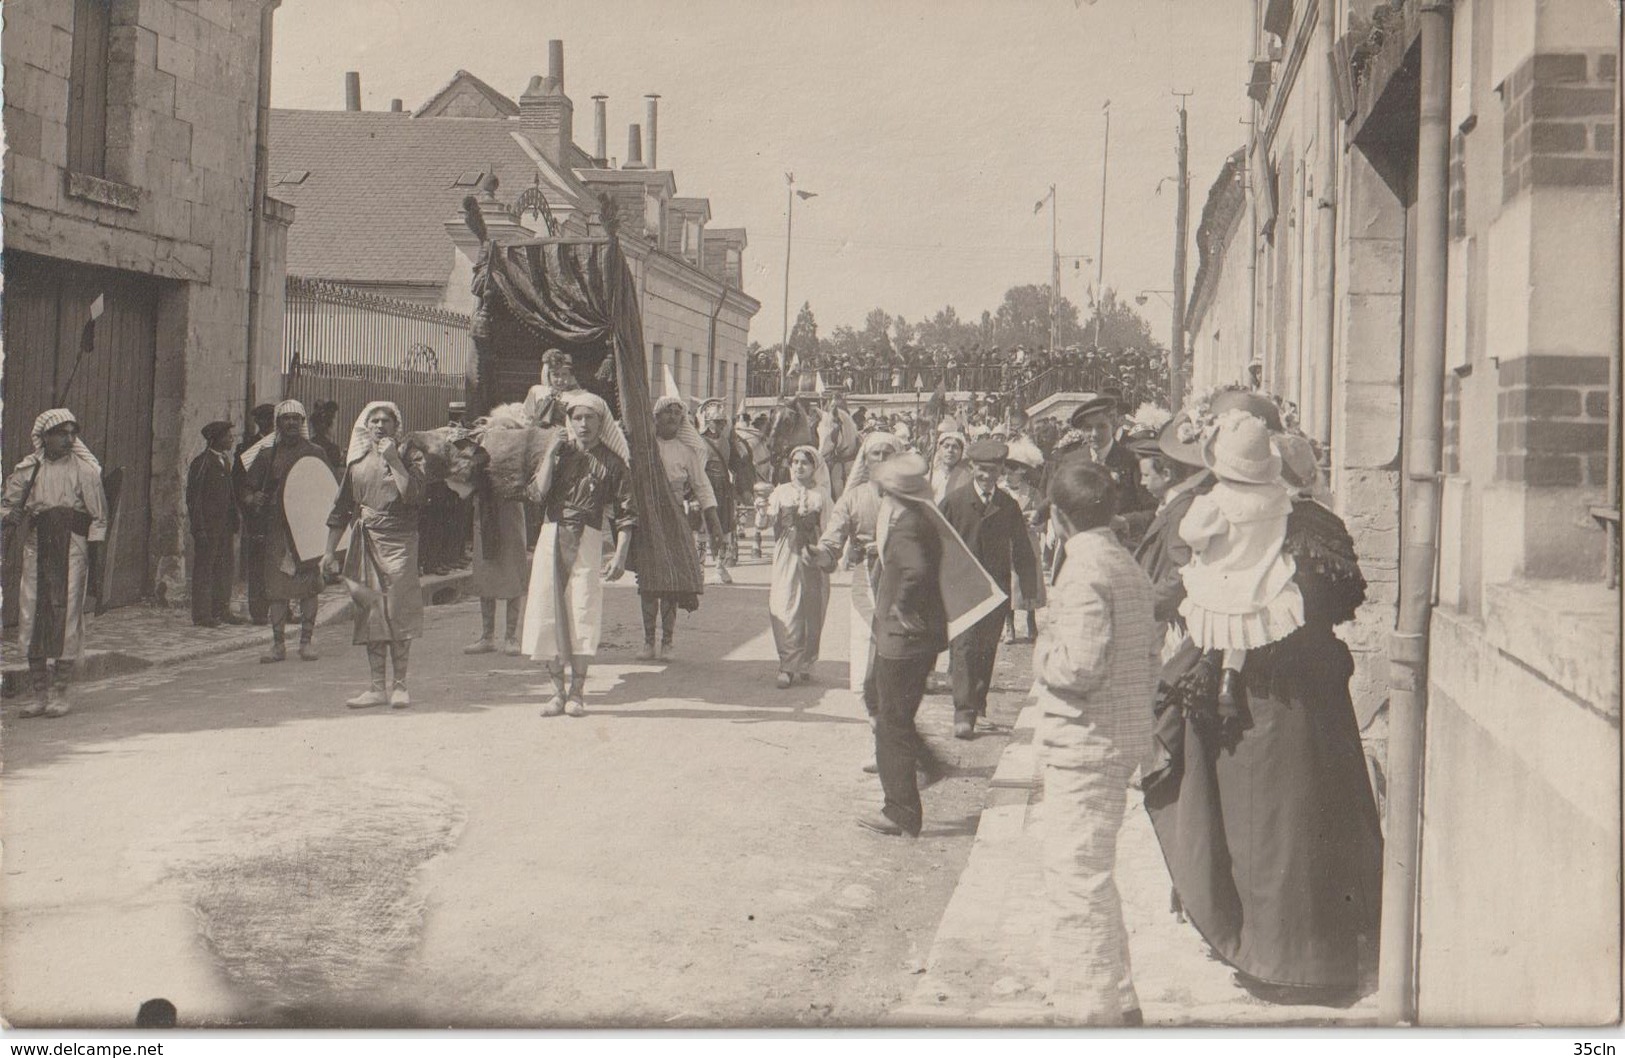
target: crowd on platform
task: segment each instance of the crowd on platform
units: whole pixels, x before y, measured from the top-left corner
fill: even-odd
[[[804,350],[793,345],[785,364],[780,363],[777,349],[756,349],[752,351],[748,391],[751,396],[778,395],[784,373],[817,372],[826,382],[858,395],[937,390],[991,392],[1005,394],[1026,393],[1038,384],[1052,392],[1115,389],[1133,403],[1154,399],[1165,390],[1166,352],[1157,348],[1107,350],[1090,347],[1070,347],[1053,350],[1020,346],[904,346],[895,352],[890,345],[872,347],[855,354],[820,347]]]

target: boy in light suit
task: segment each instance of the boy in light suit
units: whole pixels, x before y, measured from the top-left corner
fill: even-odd
[[[1078,459],[1059,464],[1049,486],[1053,517],[1066,542],[1050,588],[1048,617],[1034,649],[1035,692],[1043,713],[1036,733],[1043,767],[1045,807],[1045,878],[1054,916],[1050,939],[1051,995],[1057,1024],[1100,1026],[1139,1024],[1142,1020],[1129,969],[1127,934],[1113,874],[1129,779],[1149,747],[1159,662],[1152,585],[1110,528],[1118,488],[1105,469]]]

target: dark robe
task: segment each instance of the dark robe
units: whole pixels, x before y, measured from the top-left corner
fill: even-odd
[[[1249,651],[1242,676],[1246,692],[1237,717],[1226,721],[1215,707],[1219,654],[1200,656],[1191,646],[1166,664],[1159,696],[1153,759],[1146,765],[1145,801],[1181,902],[1193,925],[1220,957],[1245,975],[1270,984],[1317,989],[1350,989],[1360,982],[1359,937],[1375,938],[1380,918],[1382,838],[1349,687],[1354,661],[1333,628],[1352,618],[1365,593],[1348,531],[1334,513],[1306,500],[1294,505],[1285,544],[1297,564],[1296,581],[1305,600],[1305,625],[1282,641]]]

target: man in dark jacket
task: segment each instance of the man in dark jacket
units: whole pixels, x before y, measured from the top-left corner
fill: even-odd
[[[923,820],[916,767],[927,774],[927,785],[941,770],[918,734],[914,721],[925,691],[926,679],[947,642],[947,615],[938,577],[943,548],[934,513],[924,459],[913,453],[902,453],[873,468],[873,480],[883,497],[877,521],[879,568],[873,629],[874,650],[873,673],[878,698],[875,736],[877,765],[884,793],[883,811],[858,818],[859,825],[881,834],[918,836]]]
[[[1136,512],[1152,510],[1157,504],[1142,486],[1138,458],[1116,440],[1120,411],[1116,398],[1108,393],[1087,398],[1070,416],[1070,426],[1082,434],[1085,442],[1084,450],[1092,461],[1104,467],[1112,479],[1115,490],[1116,510],[1119,516],[1126,517]]]
[[[203,627],[215,627],[222,623],[235,625],[246,623],[229,611],[233,580],[233,539],[238,531],[239,519],[233,482],[232,459],[233,425],[226,421],[214,421],[201,430],[208,447],[190,463],[186,491],[186,502],[193,545],[194,562],[191,587],[193,624]]]
[[[270,604],[265,594],[263,573],[265,540],[263,520],[255,517],[245,507],[241,534],[239,567],[246,582],[247,605],[250,619],[257,625],[267,624]],[[236,449],[233,464],[234,486],[240,498],[246,490],[244,479],[247,472],[242,456],[275,429],[275,405],[264,402],[251,410],[249,429]]]
[[[972,469],[971,480],[951,490],[943,500],[941,512],[1007,597],[1011,594],[1013,573],[1029,599],[1038,591],[1037,563],[1019,504],[997,484],[1009,452],[1006,443],[986,440],[972,444],[966,454]],[[955,708],[955,737],[971,739],[978,717],[986,724],[987,699],[1001,633],[1010,610],[1008,598],[1004,604],[954,639],[950,647],[950,674]]]

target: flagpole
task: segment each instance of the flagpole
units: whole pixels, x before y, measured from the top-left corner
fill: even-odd
[[[1108,99],[1103,108],[1105,115],[1105,124],[1102,166],[1101,214],[1097,262],[1095,349],[1100,347],[1104,289],[1103,285],[1105,232],[1107,205],[1107,181],[1109,162],[1110,101]]]
[[[780,364],[781,372],[781,396],[785,391],[787,380],[786,372],[789,354],[788,341],[789,319],[788,315],[790,282],[791,242],[793,227],[794,177],[792,173],[787,173],[787,218],[786,261],[784,283],[784,299],[783,336],[781,342]]]

